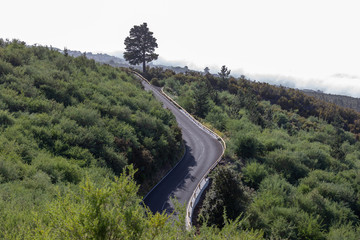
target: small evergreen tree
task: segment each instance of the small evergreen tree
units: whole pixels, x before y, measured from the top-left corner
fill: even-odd
[[[210,69],[207,67],[205,67],[204,71],[205,75],[210,73]]]
[[[208,100],[209,93],[206,84],[201,82],[199,82],[195,85],[194,96],[194,113],[198,116],[202,118],[204,118],[208,112],[209,108],[209,98]]]
[[[229,77],[231,70],[227,70],[229,69],[224,65],[223,65],[219,73],[218,73],[219,75],[223,80]]]
[[[208,192],[206,193],[203,205],[200,211],[200,220],[204,221],[210,226],[214,225],[221,228],[224,224],[224,212],[226,213],[226,217],[231,220],[235,219],[243,212],[244,212],[251,198],[250,193],[243,185],[240,179],[236,173],[232,170],[227,167],[218,167],[213,174],[213,181],[211,186]]]

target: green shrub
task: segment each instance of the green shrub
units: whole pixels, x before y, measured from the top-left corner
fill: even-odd
[[[87,108],[84,106],[73,107],[71,106],[72,107],[67,107],[65,110],[65,115],[71,119],[76,121],[80,126],[91,126],[96,125],[100,118],[100,113],[93,109]]]
[[[155,86],[159,87],[163,87],[165,83],[164,82],[160,82],[158,78],[152,78],[150,82],[152,84]]]
[[[13,72],[13,68],[11,64],[7,62],[2,60],[1,58],[0,61],[0,82],[2,82],[1,77],[5,75]]]
[[[209,190],[206,194],[199,216],[202,222],[204,222],[210,226],[214,225],[220,227],[224,226],[224,213],[228,219],[234,220],[243,212],[244,212],[251,199],[251,195],[250,191],[243,186],[239,178],[234,171],[228,168],[224,167],[218,167],[213,174],[213,178],[211,186]]]
[[[49,190],[50,187],[51,189],[51,179],[49,175],[41,171],[37,171],[34,175],[24,180],[24,186],[28,188],[35,189],[39,189],[44,191]]]
[[[328,199],[333,201],[340,202],[348,203],[349,205],[354,207],[354,206],[356,202],[356,195],[354,190],[351,186],[350,184],[338,183],[337,184],[331,183],[321,182],[316,189],[322,196]]]
[[[255,137],[247,135],[238,134],[234,141],[235,149],[235,153],[236,153],[238,157],[249,158],[254,158],[260,155],[263,151],[263,146]]]
[[[303,155],[298,152],[291,152],[287,150],[276,150],[269,153],[266,158],[266,164],[277,171],[278,173],[283,175],[288,181],[292,183],[296,183],[300,179],[305,177],[309,173],[310,169],[302,163],[303,159]]]
[[[341,225],[335,226],[330,228],[327,238],[327,239],[332,240],[341,240],[345,239],[350,240],[358,240],[360,233],[360,229],[358,226],[357,228],[353,226],[350,224],[343,224],[345,225]]]
[[[274,120],[277,125],[282,128],[285,128],[287,123],[289,122],[288,117],[283,113],[276,113],[278,114],[274,115]]]
[[[1,155],[0,160],[0,183],[2,183],[17,180],[22,178],[23,177],[21,169],[21,165],[16,163],[5,160]]]
[[[226,124],[227,116],[219,107],[215,106],[215,107],[210,110],[210,111],[206,116],[205,120],[211,123],[216,129],[221,130],[221,131],[225,129]]]
[[[5,127],[13,124],[14,123],[14,119],[9,112],[1,110],[0,111],[0,126],[5,126]]]
[[[242,167],[243,177],[244,182],[248,184],[251,187],[255,189],[257,189],[259,186],[262,180],[268,175],[268,171],[266,170],[265,165],[258,163],[255,161],[251,161],[253,162],[249,162],[243,169]]]
[[[81,179],[81,173],[80,168],[76,165],[70,163],[65,159],[61,157],[52,157],[47,154],[41,154],[34,159],[34,166],[38,169],[44,172],[49,175],[53,183],[62,182],[79,183]]]

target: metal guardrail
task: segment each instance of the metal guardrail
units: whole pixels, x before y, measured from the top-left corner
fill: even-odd
[[[192,216],[195,208],[202,194],[208,185],[209,184],[208,173],[215,168],[222,158],[225,152],[226,148],[226,144],[224,140],[217,134],[202,124],[197,120],[189,113],[174,100],[163,91],[163,88],[161,88],[161,93],[170,101],[177,107],[195,124],[204,131],[213,137],[220,141],[223,148],[223,151],[219,158],[216,161],[208,170],[201,179],[197,185],[197,186],[193,192],[186,209],[186,214],[185,223],[188,230],[191,228],[192,222]],[[142,80],[146,81],[150,85],[152,84],[140,74],[134,71],[132,71],[135,75],[139,76]]]
[[[177,106],[186,115],[200,128],[210,135],[214,137],[221,142],[222,148],[223,146],[223,151],[219,158],[216,161],[208,170],[204,176],[202,178],[195,189],[190,199],[186,209],[186,219],[185,217],[186,225],[187,229],[190,229],[192,224],[192,216],[195,208],[203,192],[206,188],[208,185],[209,181],[207,177],[211,170],[215,168],[222,158],[226,149],[226,144],[224,140],[218,135],[214,132],[202,124],[197,120],[189,113],[184,109],[163,91],[162,87],[161,90],[162,94]]]

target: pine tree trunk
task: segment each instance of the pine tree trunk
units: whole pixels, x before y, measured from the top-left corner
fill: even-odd
[[[146,73],[146,53],[145,48],[144,46],[142,50],[142,54],[143,68],[143,73]]]
[[[146,71],[146,63],[147,62],[143,61],[143,73],[147,72]]]

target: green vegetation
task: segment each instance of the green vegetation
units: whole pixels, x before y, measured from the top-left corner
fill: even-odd
[[[238,219],[234,221],[227,220],[222,230],[203,226],[195,236],[194,230],[188,231],[185,228],[185,214],[180,214],[177,220],[164,213],[162,214],[158,213],[154,214],[149,210],[144,208],[141,204],[141,199],[136,193],[138,187],[133,179],[135,172],[131,166],[124,169],[122,174],[112,180],[105,178],[97,183],[87,178],[80,183],[79,187],[66,188],[65,190],[56,192],[56,196],[53,201],[49,202],[42,213],[36,212],[32,212],[29,217],[34,218],[29,225],[25,225],[0,232],[1,238],[10,239],[133,239],[133,240],[144,239],[222,239],[226,238],[255,240],[262,239],[263,232],[242,230],[244,223]],[[0,219],[1,224],[8,224],[2,219]],[[180,206],[178,212],[184,212]]]
[[[173,218],[165,214],[153,214],[141,204],[142,198],[138,193],[141,187],[145,192],[161,174],[168,167],[176,161],[176,153],[182,153],[181,133],[172,114],[161,106],[150,93],[143,90],[139,81],[123,70],[97,64],[84,56],[73,58],[47,47],[37,46],[27,46],[22,42],[16,40],[10,41],[0,40],[0,239],[222,239],[234,236],[239,239],[262,239],[262,231],[247,231],[243,220],[226,220],[222,229],[204,226],[195,233],[195,230],[185,231],[185,211],[182,206],[178,206],[179,217]]]
[[[165,165],[171,163],[176,160],[173,153],[181,150],[181,133],[172,114],[167,110],[163,109],[160,103],[155,100],[150,93],[143,91],[139,82],[135,80],[124,71],[104,65],[99,65],[83,56],[76,58],[68,57],[46,47],[26,47],[24,43],[16,41],[8,42],[1,40],[0,45],[0,105],[2,156],[12,156],[12,162],[19,166],[14,169],[24,169],[16,173],[9,170],[2,177],[4,182],[25,178],[32,167],[47,173],[51,178],[53,183],[64,180],[71,182],[79,181],[79,177],[69,175],[64,173],[63,179],[59,179],[57,171],[61,172],[80,168],[93,167],[106,167],[116,174],[120,173],[125,165],[132,163],[139,171],[136,177],[140,184]],[[4,167],[10,159],[6,157]]]
[[[243,76],[238,79],[224,75],[218,77],[208,74],[189,72],[185,74],[178,74],[151,68],[148,73],[150,78],[155,78],[158,85],[165,86],[165,90],[190,112],[219,130],[227,142],[226,165],[217,168],[212,174],[212,184],[205,197],[200,213],[199,220],[209,226],[223,227],[223,219],[241,219],[247,228],[262,230],[266,239],[358,239],[360,231],[360,144],[357,140],[360,132],[360,113],[311,98],[296,90],[273,86],[248,80]],[[202,97],[200,103],[199,93]]]
[[[26,225],[28,214],[32,211],[38,211],[49,201],[54,198],[56,188],[62,189],[72,185],[77,186],[86,175],[93,179],[111,178],[121,173],[125,165],[132,164],[138,169],[135,179],[143,186],[145,192],[158,178],[161,171],[175,163],[177,159],[177,153],[181,154],[181,132],[176,123],[174,116],[148,93],[142,90],[141,84],[125,71],[104,65],[99,65],[83,56],[76,58],[69,57],[47,47],[35,46],[29,47],[17,40],[10,42],[0,39],[0,207],[5,225],[1,224],[0,232],[4,232],[6,228],[10,229],[22,221]]]
[[[176,160],[175,152],[181,152],[181,133],[172,114],[158,103],[151,94],[143,91],[140,83],[124,70],[97,64],[84,56],[73,58],[47,47],[37,46],[30,47],[19,41],[0,40],[0,239],[230,239],[311,239],[357,239],[360,233],[360,144],[357,140],[360,132],[360,115],[356,112],[311,98],[298,91],[250,81],[243,76],[239,80],[228,76],[230,72],[225,66],[221,71],[221,77],[196,73],[176,74],[170,70],[149,69],[148,75],[153,83],[166,89],[186,109],[221,132],[227,142],[226,165],[217,168],[212,174],[212,183],[205,197],[198,221],[203,223],[197,230],[185,231],[184,210],[179,206],[179,217],[173,218],[164,214],[153,214],[142,206],[138,190],[148,188],[164,168],[172,165]]]

